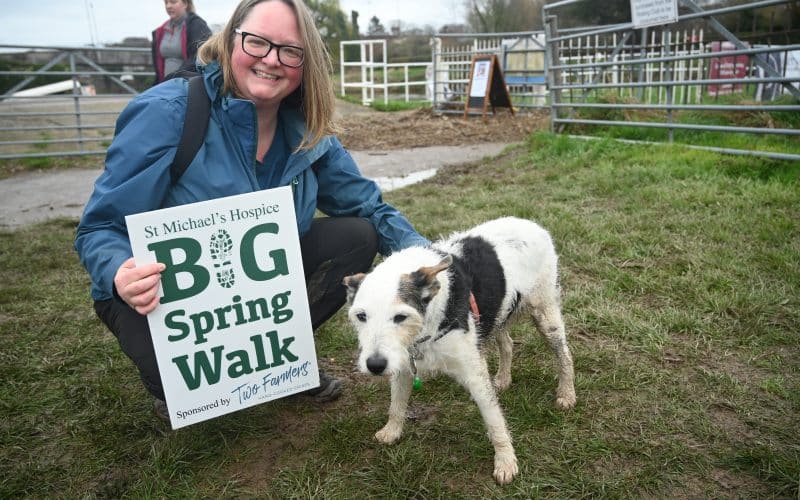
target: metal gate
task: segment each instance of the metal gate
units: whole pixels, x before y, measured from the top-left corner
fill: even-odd
[[[569,29],[559,28],[558,12],[563,8],[586,0],[564,0],[544,6],[547,76],[551,105],[551,125],[554,131],[580,134],[595,127],[626,127],[641,130],[661,129],[666,131],[666,140],[673,143],[676,132],[708,131],[722,133],[773,134],[793,138],[800,137],[800,129],[784,127],[717,124],[703,112],[768,114],[800,111],[800,43],[776,45],[772,43],[744,42],[715,18],[720,15],[742,12],[752,15],[760,9],[798,3],[786,0],[769,0],[704,11],[692,0],[677,0],[680,8],[677,21],[662,27],[636,27],[631,23],[609,26]],[[800,141],[797,141],[797,154],[746,149],[693,146],[703,149],[800,161]]]
[[[150,85],[153,75],[150,65],[150,50],[145,48],[110,48],[26,46],[22,45],[0,45],[1,58],[7,66],[12,62],[29,70],[0,70],[0,77],[15,79],[21,77],[20,81],[0,94],[0,159],[95,155],[102,155],[111,140],[117,115],[137,92]]]

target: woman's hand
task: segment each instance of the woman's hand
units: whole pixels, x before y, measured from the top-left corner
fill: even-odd
[[[143,315],[147,314],[155,309],[159,302],[159,298],[157,294],[160,281],[160,273],[167,267],[161,263],[156,263],[137,266],[132,256],[120,266],[114,278],[114,284],[118,295],[130,306],[139,313]]]

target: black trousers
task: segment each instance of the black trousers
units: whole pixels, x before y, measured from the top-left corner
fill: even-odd
[[[342,283],[343,278],[352,274],[368,271],[377,253],[378,237],[372,225],[366,219],[341,217],[315,218],[310,230],[300,241],[301,251],[309,302],[312,326],[315,330],[337,312],[346,302],[346,290]],[[119,298],[95,302],[94,306],[96,313],[118,340],[122,350],[138,368],[143,384],[152,395],[163,400],[164,394],[151,338],[151,333],[145,316],[138,313]]]

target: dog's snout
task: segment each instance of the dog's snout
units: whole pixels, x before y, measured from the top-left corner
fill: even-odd
[[[387,364],[387,359],[380,355],[375,354],[369,357],[366,362],[366,366],[370,372],[376,375],[382,374],[386,368]]]

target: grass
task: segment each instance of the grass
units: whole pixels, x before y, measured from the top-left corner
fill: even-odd
[[[726,156],[672,146],[652,147],[618,144],[609,140],[582,141],[540,133],[497,158],[446,170],[420,184],[385,194],[424,234],[434,237],[507,213],[535,219],[551,231],[560,254],[564,313],[575,361],[578,408],[568,413],[554,409],[555,370],[551,354],[527,322],[513,327],[516,346],[512,388],[500,396],[520,460],[520,476],[508,487],[499,487],[491,480],[492,454],[477,410],[464,391],[447,379],[429,380],[412,399],[412,418],[400,443],[384,448],[371,438],[387,416],[388,388],[385,382],[352,373],[357,343],[340,313],[317,334],[318,350],[325,365],[348,382],[345,396],[332,406],[315,406],[299,399],[280,400],[172,432],[152,417],[150,402],[131,365],[90,309],[87,278],[70,247],[76,221],[64,219],[0,235],[0,378],[1,424],[0,498],[35,497],[494,498],[797,498],[800,479],[800,439],[796,431],[800,401],[798,332],[800,328],[800,164]]]
[[[428,101],[420,100],[415,101],[393,100],[389,100],[386,104],[381,100],[375,100],[370,105],[370,107],[378,111],[385,112],[389,112],[409,110],[424,108],[430,108],[432,104]]]
[[[800,137],[787,135],[738,133],[675,129],[672,134],[675,143],[712,147],[723,147],[737,149],[800,154]],[[673,111],[672,116],[674,123],[713,126],[753,127],[767,130],[776,128],[793,129],[800,127],[800,113],[793,112],[739,111]],[[616,126],[568,125],[567,132],[577,134],[585,134],[642,141],[669,142],[669,129],[622,125]],[[576,114],[577,118],[626,122],[644,122],[667,123],[666,111],[623,109],[584,108]],[[703,100],[704,104],[750,105],[759,103],[751,99],[751,92],[715,97],[706,95]],[[593,102],[635,104],[639,103],[634,97],[621,97],[609,92],[594,98]],[[798,101],[791,96],[783,96],[772,104],[796,105]]]
[[[0,159],[0,179],[6,179],[25,172],[81,168],[102,168],[105,158],[101,155],[87,155],[85,156],[56,156],[36,157],[12,159]],[[108,147],[107,144],[102,147]]]
[[[405,101],[406,100],[389,99],[387,103],[384,103],[382,97],[376,97],[376,99],[369,104],[369,107],[377,111],[386,112],[402,111],[430,107],[431,105],[430,101],[419,100]],[[362,101],[360,97],[350,95],[352,96],[337,96],[337,98],[350,103],[361,105]]]

